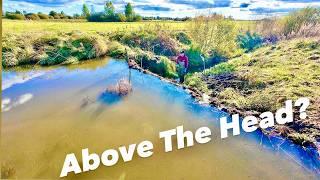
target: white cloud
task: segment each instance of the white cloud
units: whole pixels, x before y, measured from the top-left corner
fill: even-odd
[[[14,100],[9,99],[11,98],[4,98],[2,101],[2,112],[6,112],[11,110],[12,109],[16,107],[24,104],[31,100],[33,98],[33,94],[29,93],[26,93],[22,95],[17,98],[19,99]]]
[[[129,2],[133,3],[135,5],[140,6],[140,9],[136,8],[136,11],[141,14],[147,16],[167,16],[176,17],[195,16],[196,14],[210,12],[216,12],[221,13],[227,16],[231,15],[232,16],[239,19],[252,19],[265,17],[267,15],[274,15],[285,14],[294,9],[310,6],[315,7],[320,7],[320,0],[246,0],[198,0],[200,1],[192,0],[160,0],[156,1],[148,0],[112,0],[117,8],[123,10],[124,5]],[[103,4],[106,0],[59,0],[54,3],[49,0],[46,5],[45,0],[5,0],[3,4],[6,11],[23,10],[30,12],[37,12],[39,11],[48,13],[50,10],[63,11],[68,14],[81,13],[82,4],[85,3],[94,8],[96,12],[103,10]],[[150,6],[157,7],[158,6],[162,8],[150,8]],[[149,6],[148,8],[141,8],[144,6]],[[171,11],[167,11],[169,7]],[[229,8],[224,6],[229,5]],[[207,6],[211,8],[206,8]]]

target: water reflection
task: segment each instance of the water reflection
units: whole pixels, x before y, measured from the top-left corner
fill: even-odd
[[[103,103],[110,106],[113,105],[114,105],[120,102],[124,97],[121,96],[113,93],[112,93],[105,92],[103,93],[98,97],[98,101],[99,101]]]
[[[28,178],[58,178],[66,154],[73,152],[80,158],[80,149],[86,148],[99,153],[108,148],[113,148],[145,140],[151,140],[154,144],[154,156],[148,159],[135,158],[129,163],[122,162],[111,168],[102,167],[93,172],[73,176],[69,178],[96,178],[117,179],[122,176],[128,179],[253,179],[315,179],[319,177],[312,171],[319,167],[312,157],[301,148],[287,141],[278,146],[279,142],[273,139],[268,139],[259,132],[247,134],[222,140],[219,137],[218,119],[226,114],[214,108],[198,104],[182,89],[166,83],[154,77],[135,71],[131,72],[131,80],[134,90],[132,94],[123,98],[105,92],[106,87],[115,84],[121,79],[128,76],[129,71],[126,62],[109,60],[93,65],[89,61],[86,69],[86,64],[70,67],[61,67],[37,69],[45,75],[12,86],[4,90],[2,96],[6,107],[14,102],[23,102],[19,106],[3,113],[3,117],[1,146],[4,154],[5,169],[14,169],[15,173],[11,177]],[[163,153],[163,142],[157,137],[160,131],[171,129],[183,124],[185,129],[192,130],[206,125],[213,130],[214,138],[211,143],[168,153]],[[15,73],[19,76],[21,71],[10,71],[6,73]],[[18,98],[26,94],[30,94],[22,99]]]
[[[12,100],[9,98],[4,98],[2,101],[2,112],[6,112],[11,110],[11,109],[23,104],[24,104],[29,101],[33,98],[33,94],[27,93],[25,94],[24,94],[20,96],[16,99]]]

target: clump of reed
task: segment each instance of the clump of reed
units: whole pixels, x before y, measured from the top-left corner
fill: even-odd
[[[274,43],[280,40],[285,40],[299,38],[320,38],[320,8],[307,7],[297,11],[293,12],[288,15],[284,17],[272,18],[262,20],[257,22],[256,31],[260,34],[264,36],[266,42]]]
[[[123,79],[125,78],[121,79],[114,85],[111,85],[106,88],[106,92],[109,93],[121,96],[125,96],[131,93],[132,91],[132,86],[128,79]]]

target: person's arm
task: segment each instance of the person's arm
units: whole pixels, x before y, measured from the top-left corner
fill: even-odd
[[[179,56],[180,58],[179,54],[177,57],[176,55],[175,61],[178,65],[179,62]]]

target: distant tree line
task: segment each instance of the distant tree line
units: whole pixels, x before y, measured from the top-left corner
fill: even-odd
[[[17,10],[18,11],[12,12],[6,12],[3,16],[9,19],[24,20],[38,20],[45,19],[43,20],[54,19],[82,19],[86,18],[78,14],[75,14],[72,16],[65,14],[62,10],[60,13],[55,11],[50,11],[49,14],[41,13],[43,12],[33,13],[28,13],[25,11],[22,12]]]
[[[125,7],[124,12],[117,11],[111,1],[107,1],[104,5],[104,11],[100,12],[94,12],[94,10],[91,12],[86,4],[83,4],[82,10],[82,14],[75,14],[72,16],[65,14],[62,10],[60,13],[55,11],[51,11],[47,14],[41,12],[35,13],[28,13],[25,11],[6,12],[3,17],[10,19],[23,20],[33,20],[64,19],[86,19],[91,22],[136,22],[144,20],[166,20],[181,21],[185,21],[191,19],[188,17],[180,18],[162,17],[156,16],[158,17],[143,17],[139,14],[135,13],[133,5],[131,3],[127,3]]]
[[[155,17],[149,16],[151,17],[143,17],[143,20],[149,21],[156,20],[161,20],[159,21],[163,20],[166,21],[164,20],[179,21],[187,21],[193,19],[189,17],[178,18],[177,16],[176,18],[170,17],[161,17],[159,16]]]
[[[116,10],[112,2],[110,1],[109,1],[105,3],[103,12],[99,12],[95,13],[96,12],[90,12],[89,9],[86,4],[83,5],[82,14],[82,16],[85,16],[88,21],[93,22],[135,22],[143,20],[141,15],[135,13],[134,8],[131,3],[128,3],[125,7],[125,8],[124,12],[116,12]]]

